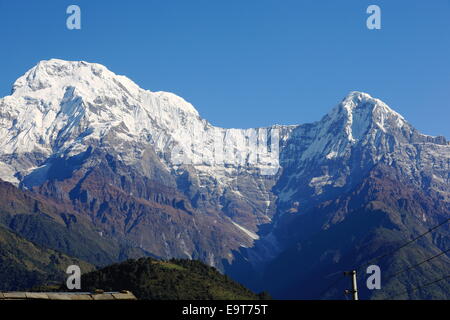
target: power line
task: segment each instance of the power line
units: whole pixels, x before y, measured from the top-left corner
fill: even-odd
[[[412,266],[410,266],[402,270],[387,277],[384,281],[390,280],[390,279],[419,266],[430,261],[443,255],[450,251],[450,249],[446,249],[448,250],[442,251],[440,253],[433,256],[416,264]]]
[[[361,264],[354,269],[357,270],[363,266],[366,265],[371,264],[375,261],[382,259],[398,251],[412,243],[423,237],[438,228],[450,221],[450,217],[442,222],[435,226],[429,229],[425,232],[416,237],[400,246],[397,248],[387,253],[374,258],[366,262]]]
[[[343,272],[340,277],[337,279],[330,285],[319,294],[318,298],[321,299],[323,295],[327,292],[333,287],[339,283],[343,278],[344,280],[344,277]]]
[[[382,259],[390,255],[395,253],[405,247],[421,238],[450,221],[450,217],[437,225],[429,229],[425,232],[410,240],[393,250],[389,252],[374,258],[368,261],[357,266],[354,270],[359,270],[362,266],[371,264],[375,261]],[[412,269],[435,258],[444,254],[450,250],[450,249],[435,256],[429,258],[413,266],[407,268],[389,277],[388,280],[392,277]],[[319,294],[319,299],[327,292],[345,277],[342,276],[336,280]],[[430,285],[434,283],[446,279],[444,278],[427,285]],[[421,287],[416,288],[420,289]]]
[[[438,279],[426,284],[422,285],[423,286],[414,287],[410,289],[404,291],[398,294],[393,295],[389,296],[389,297],[393,298],[407,293],[411,293],[421,289],[427,287],[436,283],[444,280],[450,278],[450,273],[442,278]]]

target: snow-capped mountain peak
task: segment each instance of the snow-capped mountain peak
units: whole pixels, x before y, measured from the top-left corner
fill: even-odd
[[[362,92],[354,91],[347,95],[339,105],[332,110],[328,116],[333,120],[330,121],[342,120],[342,117],[345,118],[345,131],[349,140],[354,142],[363,138],[365,134],[367,134],[370,129],[381,130],[386,133],[389,128],[393,129],[402,128],[406,123],[405,118],[393,110],[381,100],[374,98],[368,94]]]
[[[3,162],[0,166],[1,179],[17,183],[17,179],[12,176],[19,172],[25,174],[53,155],[67,153],[75,154],[84,151],[93,140],[99,141],[112,132],[122,141],[142,142],[142,139],[150,139],[158,147],[168,142],[170,133],[174,132],[175,136],[182,136],[182,128],[189,130],[190,123],[202,123],[195,108],[183,99],[171,93],[165,92],[153,92],[142,89],[127,77],[114,74],[102,65],[80,61],[67,61],[52,59],[46,61],[42,61],[28,71],[14,83],[11,95],[0,99],[0,158]],[[17,162],[11,155],[28,154],[34,160]]]
[[[410,127],[402,116],[390,108],[382,101],[372,97],[368,94],[363,92],[353,91],[348,94],[341,102],[319,121],[307,126],[301,124],[294,134],[307,138],[301,138],[308,143],[302,143],[299,147],[299,157],[301,161],[315,158],[331,159],[349,156],[353,147],[357,145],[366,145],[368,143],[376,148],[381,134],[396,134],[405,126]]]
[[[196,109],[182,98],[167,92],[153,92],[142,89],[129,79],[115,74],[102,65],[80,61],[67,61],[52,59],[47,61],[41,61],[16,81],[11,95],[0,99],[0,160],[3,160],[3,179],[18,183],[15,177],[19,171],[22,177],[40,166],[53,156],[60,155],[72,156],[84,151],[93,144],[101,144],[109,147],[119,154],[119,158],[128,163],[136,162],[144,150],[150,145],[168,167],[173,166],[173,157],[171,151],[177,146],[182,146],[188,163],[198,164],[201,170],[211,171],[210,154],[218,151],[215,142],[226,141],[236,156],[221,156],[219,168],[230,165],[236,168],[244,164],[252,151],[248,141],[255,135],[265,135],[265,129],[246,130],[234,129],[224,129],[211,126],[206,120],[201,119]],[[30,161],[17,161],[15,155],[29,155]],[[261,168],[260,164],[249,164],[255,168]]]
[[[197,111],[193,106],[174,94],[166,92],[152,92],[142,89],[130,79],[125,76],[117,75],[109,70],[103,65],[95,63],[90,63],[83,61],[66,61],[58,59],[42,60],[34,67],[29,70],[14,83],[12,93],[13,96],[27,96],[37,98],[44,98],[47,100],[61,97],[61,90],[65,91],[68,88],[76,88],[77,94],[87,100],[94,100],[100,96],[116,96],[134,99],[140,101],[143,95],[147,95],[151,93],[164,96],[168,100],[173,100],[182,111],[198,115]]]
[[[128,135],[140,135],[151,120],[164,124],[180,122],[187,117],[198,118],[198,114],[193,106],[174,94],[163,92],[153,92],[142,89],[126,77],[116,75],[103,66],[82,61],[66,61],[53,59],[40,62],[21,77],[14,84],[12,94],[0,100],[2,121],[0,127],[2,153],[26,153],[41,148],[44,153],[53,151],[58,138],[72,134],[72,139],[77,139],[82,132],[92,131],[91,137],[100,137],[108,132],[112,128],[124,125]]]
[[[25,176],[55,156],[71,156],[79,154],[94,144],[115,152],[119,159],[129,164],[138,162],[142,154],[149,146],[155,151],[169,170],[178,169],[180,163],[174,160],[172,150],[181,147],[180,153],[186,161],[208,176],[216,177],[220,182],[234,179],[234,171],[244,167],[252,172],[268,168],[278,170],[278,153],[255,154],[255,147],[269,150],[266,142],[281,138],[281,147],[285,149],[285,142],[300,137],[290,148],[298,151],[294,157],[301,161],[313,159],[332,159],[349,156],[353,147],[358,144],[369,145],[376,150],[380,144],[387,145],[386,139],[380,139],[383,134],[403,135],[412,129],[403,118],[381,101],[361,92],[352,92],[337,106],[321,120],[313,124],[296,126],[273,126],[269,128],[249,129],[226,129],[215,127],[200,117],[196,109],[182,98],[167,92],[153,92],[142,89],[127,77],[114,74],[102,65],[88,62],[52,59],[40,62],[16,81],[11,95],[0,99],[0,178],[17,183],[17,176]],[[253,145],[254,139],[264,136],[265,146],[260,143]],[[273,144],[274,150],[278,151],[278,144]],[[384,153],[387,147],[383,147],[379,153]],[[288,161],[282,155],[280,161]],[[268,133],[274,134],[269,140]]]

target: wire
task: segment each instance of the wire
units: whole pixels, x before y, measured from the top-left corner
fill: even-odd
[[[421,238],[450,221],[450,217],[442,222],[435,226],[429,229],[425,232],[410,240],[393,250],[387,253],[374,258],[366,262],[361,264],[354,268],[354,270],[358,270],[365,265],[371,264],[375,261],[382,259],[390,255],[395,253],[405,247]],[[444,254],[450,250],[450,249],[435,256],[429,258],[417,264],[407,268],[389,277],[388,280],[392,277],[412,269],[435,258]],[[320,293],[319,299],[327,292],[344,278],[344,276],[342,276],[335,281]],[[415,291],[425,286],[430,285],[436,282],[441,281],[449,277],[450,275],[439,280],[429,284],[419,287]]]
[[[411,293],[413,292],[421,289],[434,284],[443,280],[450,278],[450,273],[442,278],[438,279],[426,284],[422,285],[423,286],[414,287],[411,289],[405,290],[405,291],[398,294],[392,295],[387,297],[391,297],[393,298],[407,293]]]
[[[382,259],[400,250],[405,247],[421,238],[430,233],[434,230],[440,227],[450,221],[450,217],[448,219],[429,229],[424,233],[423,233],[409,241],[405,243],[399,247],[385,254],[379,256],[372,259],[367,262],[361,264],[355,268],[355,270],[359,270],[362,266],[370,264],[377,260]]]
[[[318,299],[321,299],[323,295],[327,292],[333,287],[339,283],[343,278],[344,280],[344,276],[343,273],[340,275],[342,276],[337,279],[330,285],[319,294]]]
[[[450,249],[446,249],[448,250],[442,251],[438,254],[431,257],[412,266],[410,266],[402,270],[387,277],[386,278],[384,281],[390,280],[390,279],[399,275],[405,272],[415,268],[419,266],[445,254],[450,251]]]

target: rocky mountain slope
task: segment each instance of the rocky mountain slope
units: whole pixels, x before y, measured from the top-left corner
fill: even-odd
[[[357,269],[359,275],[359,294],[362,299],[418,299],[449,299],[450,282],[443,281],[419,291],[410,291],[414,287],[420,286],[441,278],[450,271],[450,259],[446,253],[450,246],[450,226],[445,224],[426,236],[393,253],[398,248],[449,218],[450,214],[450,206],[410,184],[406,177],[400,175],[396,168],[381,164],[373,168],[367,176],[351,191],[332,200],[321,203],[300,215],[289,218],[289,222],[280,226],[277,232],[288,236],[285,249],[267,265],[259,282],[278,298],[308,299],[313,298],[343,299],[343,290],[350,288],[350,279],[344,279],[336,286],[326,292],[321,291],[342,275],[341,271]],[[368,290],[365,283],[367,278],[366,269],[371,264],[379,265],[381,272],[382,290]],[[399,273],[407,268],[423,262],[434,256],[439,256],[407,272]],[[370,263],[366,263],[380,256],[384,257]]]

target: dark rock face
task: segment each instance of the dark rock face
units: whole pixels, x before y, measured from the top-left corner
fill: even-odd
[[[408,183],[408,178],[399,174],[398,169],[381,164],[374,167],[366,177],[352,190],[332,200],[321,203],[301,215],[285,217],[286,224],[281,222],[277,232],[288,236],[284,237],[286,245],[281,253],[269,263],[261,277],[275,297],[295,299],[318,299],[322,298],[341,299],[343,290],[348,288],[350,281],[345,280],[325,294],[320,292],[341,275],[338,271],[350,270],[358,266],[360,293],[362,299],[372,298],[376,299],[389,298],[394,295],[396,299],[415,298],[428,298],[441,299],[448,298],[449,286],[445,282],[427,290],[395,296],[415,286],[419,286],[440,278],[448,272],[450,265],[450,260],[447,255],[443,255],[410,272],[391,277],[399,271],[423,261],[448,249],[450,244],[449,225],[445,224],[432,233],[394,253],[373,262],[382,269],[382,290],[368,290],[365,284],[367,278],[366,269],[370,264],[365,263],[372,259],[391,252],[449,217],[450,207],[447,203],[438,201],[435,194],[426,194],[420,189]]]

